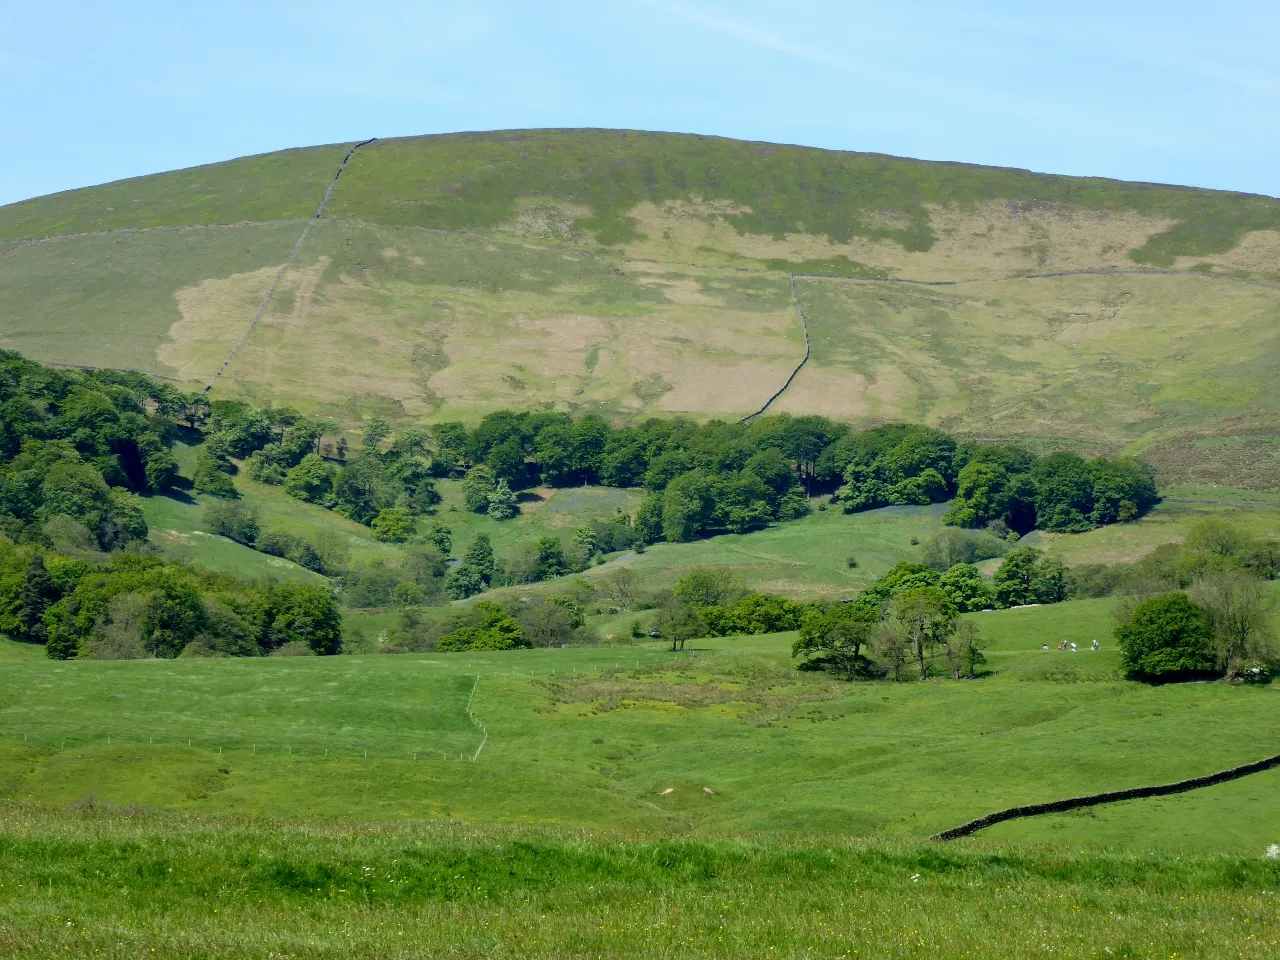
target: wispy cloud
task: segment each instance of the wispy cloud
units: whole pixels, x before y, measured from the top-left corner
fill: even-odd
[[[1075,134],[1124,139],[1132,143],[1139,135],[1151,145],[1167,145],[1167,140],[1151,133],[1141,134],[1132,123],[1117,124],[1068,104],[1041,99],[1025,99],[979,87],[953,75],[943,77],[924,69],[898,70],[875,63],[868,57],[855,59],[793,38],[782,27],[727,15],[706,7],[656,0],[629,0],[635,6],[709,30],[737,41],[793,57],[803,62],[875,83],[888,91],[913,93],[934,104],[950,103],[994,112],[1030,124]],[[874,27],[869,23],[861,28],[863,47],[872,41],[881,49],[903,49],[905,44],[916,42],[897,31]]]

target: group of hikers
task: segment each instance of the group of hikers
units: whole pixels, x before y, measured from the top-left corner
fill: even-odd
[[[1065,651],[1069,649],[1073,653],[1078,651],[1077,643],[1063,640],[1058,643],[1057,648],[1060,651]],[[1097,651],[1100,649],[1100,644],[1097,638],[1093,638],[1091,646],[1091,651]],[[1048,651],[1049,648],[1047,642],[1042,645],[1042,651]]]

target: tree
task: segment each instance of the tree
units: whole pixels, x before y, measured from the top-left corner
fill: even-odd
[[[312,453],[303,457],[299,463],[287,472],[284,482],[284,489],[287,494],[297,499],[308,502],[317,503],[325,499],[333,489],[333,472],[329,465],[318,454]]]
[[[470,543],[463,557],[463,563],[475,569],[487,584],[493,576],[496,569],[496,563],[490,539],[486,534],[477,534]]]
[[[953,679],[959,680],[962,674],[968,679],[974,679],[976,672],[976,667],[986,661],[980,651],[986,646],[975,623],[965,620],[955,622],[954,630],[942,633],[939,639]]]
[[[1032,467],[1032,477],[1036,491],[1035,503],[1038,527],[1058,532],[1082,532],[1091,529],[1093,524],[1089,518],[1094,508],[1093,472],[1082,458],[1073,453],[1058,452],[1039,459]]]
[[[437,521],[430,524],[423,536],[424,540],[438,547],[442,554],[447,557],[452,553],[452,530],[447,526]]]
[[[518,439],[512,438],[491,448],[485,459],[485,464],[490,470],[495,479],[504,480],[521,485],[519,481],[525,476],[525,456],[523,448]]]
[[[1213,674],[1218,666],[1218,657],[1214,649],[1211,624],[1206,612],[1194,604],[1185,593],[1177,592],[1152,596],[1136,604],[1130,615],[1116,627],[1115,636],[1122,654],[1122,662],[1129,677],[1147,682],[1163,682],[1193,679]]]
[[[673,653],[678,649],[683,650],[687,640],[707,636],[706,624],[698,609],[683,603],[673,603],[660,608],[654,620],[654,626],[662,637],[671,641]]]
[[[1051,555],[1044,555],[1037,561],[1034,571],[1034,590],[1039,603],[1058,603],[1071,599],[1075,592],[1075,586],[1069,570],[1058,557]]]
[[[232,468],[230,462],[214,456],[207,451],[202,451],[197,455],[193,480],[193,489],[198,493],[203,493],[217,497],[231,499],[239,496],[230,475]]]
[[[621,610],[625,610],[629,608],[634,600],[637,586],[637,577],[634,571],[628,566],[616,566],[598,580],[600,590]]]
[[[1003,607],[1021,606],[1040,602],[1036,581],[1038,562],[1042,554],[1038,549],[1024,546],[1009,553],[993,577],[993,584],[998,604]]]
[[[445,587],[446,595],[452,600],[463,600],[483,592],[486,586],[486,582],[477,569],[464,563],[454,567],[446,577]]]
[[[694,539],[701,534],[712,516],[716,506],[711,495],[711,487],[706,476],[700,471],[691,471],[676,478],[666,485],[663,495],[662,526],[663,538],[670,542],[686,542]]]
[[[732,570],[722,567],[710,567],[708,568],[696,568],[683,576],[677,581],[673,589],[673,595],[677,601],[695,607],[728,606],[744,594],[743,582]]]
[[[43,618],[48,607],[58,599],[58,592],[50,575],[45,566],[43,556],[38,554],[29,563],[23,576],[23,581],[17,613],[17,617],[22,633],[20,638],[30,643],[43,644],[47,642],[48,637]]]
[[[901,673],[909,655],[909,645],[906,635],[896,623],[889,621],[880,623],[874,628],[871,637],[873,650],[877,659],[891,674],[895,683],[901,679]]]
[[[321,655],[335,655],[342,651],[342,622],[341,613],[333,594],[329,588],[306,584],[284,583],[272,588],[268,604],[267,648],[277,648],[291,642],[305,643],[314,653]]]
[[[374,418],[365,427],[362,438],[363,452],[367,454],[376,453],[380,444],[391,432],[389,424],[384,419]]]
[[[1230,522],[1219,517],[1209,516],[1194,523],[1186,535],[1184,546],[1188,551],[1205,553],[1224,558],[1234,557],[1245,544],[1247,537],[1239,528]]]
[[[837,604],[824,614],[804,624],[792,648],[792,657],[804,657],[807,664],[826,667],[844,675],[845,679],[851,682],[856,675],[867,671],[869,661],[861,652],[864,645],[868,644],[874,625],[874,620],[852,604]]]
[[[536,540],[535,547],[537,557],[536,576],[539,581],[559,576],[566,572],[566,560],[561,542],[558,537],[546,537]]]
[[[1270,642],[1273,638],[1272,621],[1274,602],[1264,583],[1250,574],[1239,571],[1223,571],[1209,574],[1192,587],[1189,598],[1206,613],[1214,641],[1220,669],[1229,677],[1236,678],[1242,666],[1251,661],[1263,661],[1271,658]]]
[[[371,523],[371,528],[376,539],[383,542],[398,543],[404,543],[411,539],[415,532],[415,521],[411,512],[405,508],[393,507],[381,510]]]
[[[959,612],[972,612],[987,609],[995,604],[995,596],[991,588],[987,584],[976,567],[967,563],[958,563],[945,572],[940,579],[938,584]]]
[[[498,521],[510,519],[518,515],[520,509],[517,498],[505,478],[498,480],[493,492],[490,494],[487,512],[489,517]]]
[[[482,464],[474,467],[470,470],[462,481],[461,488],[467,510],[474,513],[486,513],[489,508],[490,500],[496,487],[496,483],[493,471],[487,466]]]
[[[889,621],[892,628],[904,638],[911,657],[917,662],[922,680],[928,677],[928,662],[936,649],[955,628],[957,611],[945,593],[939,587],[918,587],[895,595],[890,602]]]
[[[261,532],[257,511],[237,502],[227,502],[213,501],[205,507],[202,514],[203,523],[209,532],[248,546],[254,546]]]

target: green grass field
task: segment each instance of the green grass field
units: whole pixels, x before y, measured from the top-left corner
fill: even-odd
[[[292,658],[251,661],[48,662],[34,649],[10,645],[3,677],[1,777],[11,798],[43,804],[83,801],[214,815],[335,817],[356,820],[415,820],[446,815],[473,824],[719,835],[922,839],[942,828],[1004,806],[1201,774],[1276,752],[1275,690],[1197,683],[1154,688],[1119,680],[1110,635],[1109,600],[973,615],[990,641],[988,675],[977,681],[850,685],[790,666],[790,635],[698,641],[683,655],[653,645],[498,653]],[[1221,790],[1247,820],[1183,819],[1184,800],[1142,802],[1143,816],[1098,840],[1131,848],[1250,853],[1275,841],[1275,773],[1196,795],[1192,807]],[[1058,828],[1041,819],[1017,826],[1024,841],[1047,842]],[[1061,639],[1075,640],[1082,652],[1041,651]],[[1101,653],[1086,651],[1094,636],[1104,641]],[[1076,827],[1070,838],[1086,844],[1087,832]]]
[[[112,814],[84,810],[56,816],[10,807],[0,817],[0,951],[19,956],[400,958],[423,957],[899,957],[927,955],[940,958],[1259,957],[1274,955],[1280,939],[1274,903],[1278,867],[1257,858],[1034,852],[998,846],[966,851],[909,844],[868,844],[828,838],[808,842],[634,838],[551,832],[519,833],[463,827],[326,827]]]
[[[1276,689],[1198,683],[1151,688],[1118,679],[1107,601],[1083,601],[970,616],[990,641],[987,670],[978,680],[848,684],[791,668],[789,634],[696,641],[681,655],[653,644],[498,653],[126,662],[49,662],[37,646],[0,645],[0,952],[34,956],[332,957],[501,956],[553,957],[800,956],[1079,957],[1269,957],[1280,944],[1274,901],[1280,869],[1262,854],[1277,838],[1280,770],[1190,794],[1009,823],[948,846],[927,843],[930,833],[1007,805],[1202,774],[1276,751]],[[1082,652],[1041,651],[1061,638],[1076,641]]]

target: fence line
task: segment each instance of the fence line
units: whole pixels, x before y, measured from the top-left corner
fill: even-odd
[[[1095,794],[1038,804],[1023,805],[995,812],[934,835],[931,839],[937,841],[956,839],[970,835],[995,824],[1005,821],[1061,812],[1128,800],[1173,795],[1224,783],[1280,766],[1280,753],[1262,760],[1242,765],[1208,775],[1167,784],[1132,788]]]
[[[277,274],[253,318],[241,336],[233,345],[229,353],[204,389],[205,393],[209,392],[254,330],[267,309],[280,282],[299,254],[313,224],[320,219],[332,196],[333,191],[351,156],[361,147],[373,142],[374,137],[351,146],[330,181],[313,217],[308,220],[289,257]]]

